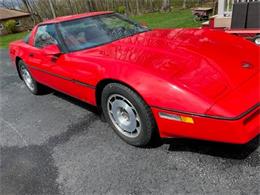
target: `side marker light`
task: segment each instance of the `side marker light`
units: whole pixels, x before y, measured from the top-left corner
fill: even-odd
[[[170,120],[178,121],[186,123],[194,124],[194,122],[193,118],[185,116],[175,115],[177,114],[171,114],[160,112],[159,113],[159,117],[162,118]]]

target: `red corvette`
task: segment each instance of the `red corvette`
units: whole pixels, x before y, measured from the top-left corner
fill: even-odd
[[[241,38],[217,31],[206,29],[157,29],[151,30],[121,15],[111,12],[95,12],[58,18],[41,23],[34,28],[29,36],[24,39],[10,44],[10,58],[17,70],[20,77],[33,94],[41,94],[45,86],[50,87],[98,107],[118,135],[128,143],[137,146],[143,146],[150,142],[154,134],[159,133],[160,137],[184,137],[223,142],[243,144],[257,136],[260,132],[259,73],[260,64],[259,60],[260,48],[254,44]]]

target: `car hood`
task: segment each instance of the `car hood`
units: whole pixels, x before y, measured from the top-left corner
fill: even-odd
[[[191,29],[162,30],[158,29],[119,40],[105,46],[97,48],[104,57],[129,63],[143,70],[179,86],[198,94],[211,98],[216,98],[225,91],[234,89],[248,79],[259,70],[258,54],[259,54],[259,47],[242,38],[230,35],[223,32],[211,30]]]

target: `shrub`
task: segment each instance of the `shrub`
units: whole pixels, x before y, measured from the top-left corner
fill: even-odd
[[[15,33],[16,31],[16,21],[14,20],[9,20],[5,22],[4,25],[5,28],[8,33]]]
[[[121,14],[125,14],[126,12],[126,7],[124,6],[120,6],[116,9],[116,13],[117,12]]]

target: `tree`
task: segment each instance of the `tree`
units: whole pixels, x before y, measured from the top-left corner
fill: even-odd
[[[56,14],[54,9],[53,2],[50,0],[48,0],[50,8],[51,8],[51,10],[53,18],[56,18]]]
[[[28,13],[29,11],[32,20],[35,25],[36,21],[36,20],[34,16],[35,16],[33,9],[28,1],[29,0],[22,0],[22,1],[25,6],[27,10]]]
[[[169,11],[170,9],[170,0],[163,0],[162,3],[161,10],[164,11]]]
[[[137,15],[140,15],[140,9],[139,4],[139,0],[135,0],[136,2],[136,9]]]
[[[183,3],[182,8],[185,9],[186,7],[186,0],[183,0]]]

